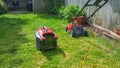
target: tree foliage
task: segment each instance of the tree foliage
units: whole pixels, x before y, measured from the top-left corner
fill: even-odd
[[[7,7],[5,3],[1,0],[0,1],[0,14],[2,14],[6,12],[7,11]]]

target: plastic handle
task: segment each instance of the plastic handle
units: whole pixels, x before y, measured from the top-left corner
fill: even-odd
[[[96,0],[93,4],[87,4],[87,6],[102,6],[109,1],[108,0]],[[101,2],[102,4],[100,5]],[[90,1],[89,1],[90,2]],[[104,2],[103,1],[104,1]],[[102,3],[103,2],[103,3]]]
[[[43,29],[45,29],[46,32],[48,32],[48,28],[44,26]]]

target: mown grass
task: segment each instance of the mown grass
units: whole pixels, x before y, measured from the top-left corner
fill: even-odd
[[[93,67],[94,68],[120,68],[120,47],[119,49],[120,44],[118,42],[110,41],[102,37],[97,37],[95,41],[94,39],[94,36],[91,34],[89,34],[89,37],[84,37],[74,38],[70,36],[65,32],[65,28],[68,24],[68,22],[66,20],[57,18],[56,16],[52,16],[44,14],[34,14],[31,13],[27,14],[5,14],[0,16],[0,68],[78,68],[82,67],[87,68]],[[35,33],[37,29],[38,28],[43,26],[47,26],[52,28],[58,36],[58,45],[60,47],[53,50],[47,51],[40,51],[36,50],[35,41]]]

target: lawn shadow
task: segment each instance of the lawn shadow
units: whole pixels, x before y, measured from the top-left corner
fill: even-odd
[[[42,14],[37,14],[37,18],[40,18],[48,20],[53,19],[59,20],[63,18],[61,18],[55,15]]]
[[[7,14],[30,14],[32,12],[26,11],[11,11],[7,12]]]
[[[37,14],[37,16],[35,17],[48,20],[62,20],[60,19],[66,20],[69,25],[71,23],[74,22],[71,17],[70,19],[60,17],[56,15],[52,15],[44,14]]]
[[[57,48],[44,51],[41,51],[44,56],[49,60],[51,60],[55,58],[55,56],[60,55],[64,57],[66,56],[63,50],[59,47],[57,47]]]
[[[0,17],[0,56],[1,54],[0,59],[0,64],[2,64],[4,68],[4,66],[12,67],[20,65],[23,61],[24,60],[17,57],[17,52],[20,48],[20,46],[24,43],[28,42],[29,41],[25,38],[26,34],[21,33],[21,29],[23,25],[27,24],[27,20],[25,20],[17,18],[12,18],[4,16]],[[4,63],[5,62],[7,63]]]

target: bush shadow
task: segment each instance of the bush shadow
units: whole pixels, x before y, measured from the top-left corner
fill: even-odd
[[[60,16],[54,15],[42,14],[37,14],[36,18],[37,17],[38,18],[47,19],[45,20],[55,19],[59,20],[63,18],[58,17]]]

